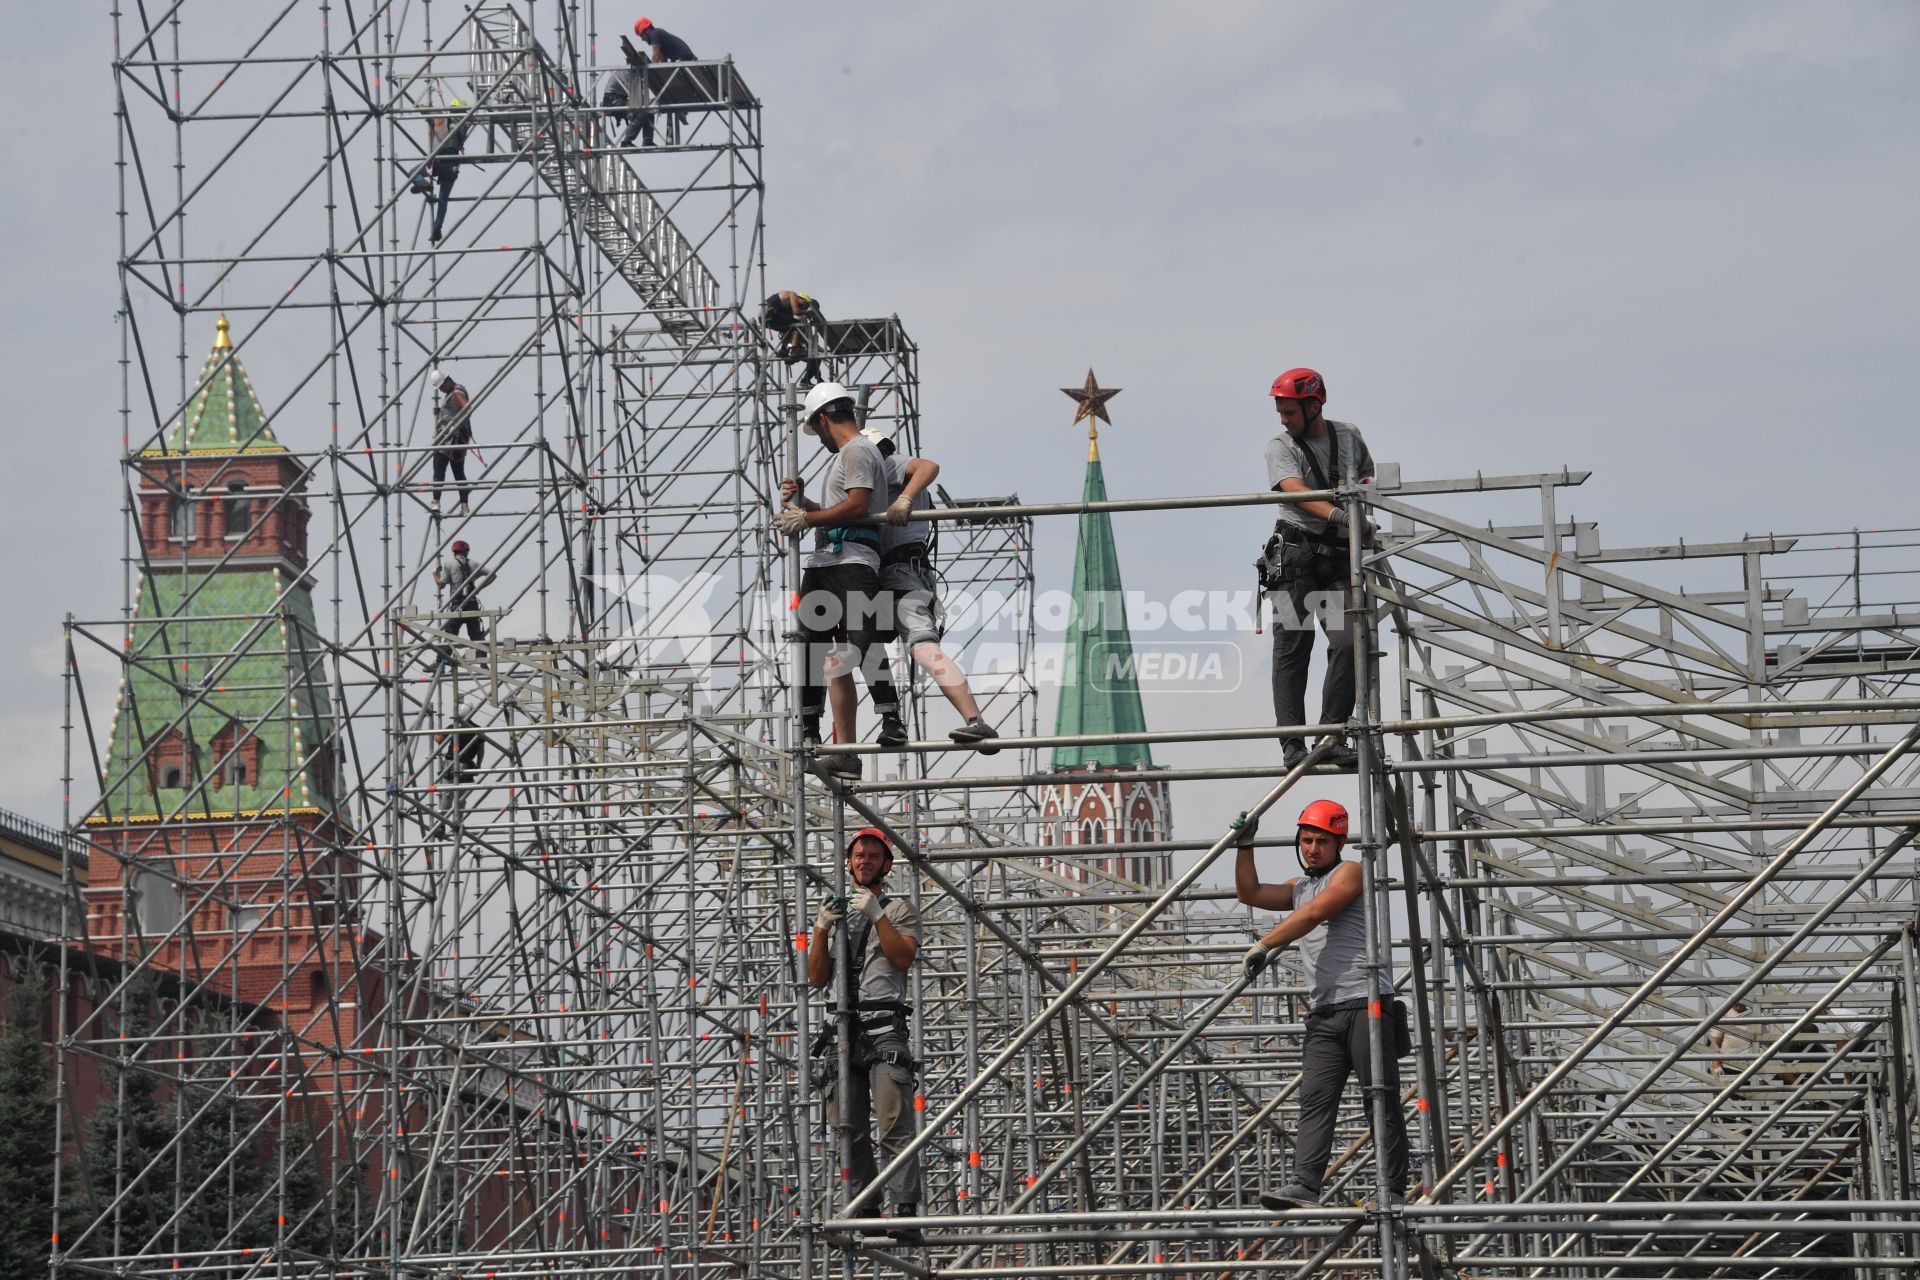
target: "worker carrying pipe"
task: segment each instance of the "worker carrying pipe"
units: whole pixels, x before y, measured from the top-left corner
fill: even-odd
[[[1280,949],[1297,943],[1306,965],[1310,1004],[1304,1031],[1299,1130],[1295,1139],[1292,1177],[1277,1191],[1260,1195],[1261,1204],[1274,1210],[1319,1207],[1341,1097],[1350,1073],[1360,1078],[1370,1130],[1374,1121],[1369,1017],[1387,1017],[1383,1085],[1388,1131],[1383,1142],[1388,1181],[1379,1198],[1389,1208],[1404,1204],[1408,1170],[1408,1141],[1400,1099],[1397,1059],[1411,1052],[1404,1005],[1393,999],[1392,972],[1382,970],[1369,991],[1367,959],[1367,909],[1360,866],[1340,857],[1350,829],[1347,809],[1331,800],[1318,800],[1305,807],[1298,821],[1297,854],[1304,875],[1273,885],[1259,880],[1252,846],[1259,822],[1243,813],[1233,824],[1236,834],[1235,889],[1239,902],[1259,909],[1289,912],[1283,920],[1248,949],[1243,958],[1244,977],[1251,983]]]
[[[829,1090],[828,1124],[838,1128],[843,1114],[850,1133],[851,1199],[875,1180],[875,1128],[880,1153],[891,1163],[914,1139],[918,1121],[914,1106],[916,1064],[910,1052],[908,973],[917,956],[922,932],[922,917],[909,899],[887,895],[882,885],[895,860],[890,842],[880,829],[869,827],[856,831],[848,843],[847,870],[859,890],[850,900],[830,896],[820,907],[808,948],[807,979],[814,988],[825,988],[833,978],[833,934],[850,920],[844,973],[853,1010],[846,1098],[838,1097],[837,1029],[815,1043],[814,1052],[823,1062],[812,1078],[817,1088]],[[886,1189],[893,1218],[917,1218],[922,1183],[917,1156],[894,1174]],[[918,1229],[909,1222],[892,1234],[918,1244]]]

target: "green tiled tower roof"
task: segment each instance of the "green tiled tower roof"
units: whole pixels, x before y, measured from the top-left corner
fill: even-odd
[[[305,810],[333,813],[332,784],[312,754],[329,740],[332,720],[324,659],[307,582],[291,565],[243,562],[208,570],[155,555],[152,572],[138,580],[131,633],[108,741],[107,775],[110,779],[148,756],[161,768],[135,770],[106,796],[97,821],[119,822],[166,817],[221,817]],[[171,451],[210,456],[185,464],[191,469],[223,466],[213,455],[285,451],[263,427],[258,402],[232,353],[224,316],[202,377],[212,379],[193,399],[169,439]],[[219,767],[230,741],[250,739],[239,754],[248,762],[244,781]],[[180,787],[164,787],[166,763],[181,767]]]
[[[1145,731],[1143,704],[1134,671],[1132,643],[1112,522],[1108,513],[1096,512],[1081,515],[1073,579],[1073,601],[1054,733],[1061,735],[1130,733]],[[1096,765],[1102,768],[1152,768],[1151,749],[1144,743],[1054,748],[1052,764],[1056,770],[1074,770]],[[1104,501],[1107,496],[1096,436],[1090,446],[1082,501]]]
[[[305,585],[283,592],[286,578],[278,568],[200,574],[160,571],[140,582],[131,645],[110,736],[109,778],[150,751],[158,758],[175,758],[161,743],[178,735],[182,765],[181,787],[162,787],[163,776],[138,769],[106,797],[102,816],[115,821],[172,816],[221,816],[333,808],[328,786],[308,757],[327,738],[331,716],[323,654]],[[258,741],[258,762],[242,784],[204,785],[225,753],[215,750],[216,740],[247,734]],[[193,746],[192,768],[183,767],[186,745]]]
[[[232,349],[227,318],[223,315],[217,321],[215,342],[195,384],[200,388],[165,434],[165,449],[147,449],[146,454],[208,453],[227,454],[285,452],[264,422],[264,415],[249,379]]]

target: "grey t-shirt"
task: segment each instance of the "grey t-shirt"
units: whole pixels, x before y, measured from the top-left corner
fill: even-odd
[[[1375,473],[1375,463],[1358,428],[1349,423],[1326,420],[1327,436],[1317,440],[1295,441],[1284,431],[1268,443],[1266,454],[1269,488],[1278,492],[1284,479],[1298,478],[1312,490],[1320,487],[1303,457],[1303,450],[1311,450],[1313,460],[1325,473],[1330,485],[1337,486],[1343,482],[1346,467],[1351,462],[1359,479],[1365,481]],[[1295,504],[1277,504],[1277,520],[1296,526],[1312,536],[1326,532],[1327,521],[1306,514]],[[1331,442],[1338,438],[1338,457],[1333,455]]]
[[[885,525],[881,528],[882,553],[889,553],[900,547],[927,543],[930,525],[923,521],[900,526]],[[884,458],[888,481],[887,506],[899,497],[907,483],[906,462],[896,454]],[[913,498],[912,511],[931,510],[933,504],[931,494],[925,488]]]
[[[1306,964],[1311,1008],[1368,996],[1366,974],[1365,900],[1363,896],[1319,927],[1300,938],[1297,944]],[[1293,881],[1293,909],[1302,909],[1318,895],[1331,880],[1331,872],[1317,878],[1304,875]],[[1377,994],[1392,994],[1391,971],[1380,974]]]
[[[872,441],[863,436],[856,436],[835,454],[824,475],[820,506],[828,509],[845,500],[850,490],[862,488],[869,490],[867,510],[869,515],[883,515],[888,504],[887,474],[883,458]],[[815,527],[815,545],[807,560],[808,568],[828,568],[855,563],[865,564],[878,571],[880,564],[880,550],[875,528],[861,530],[859,540],[849,535],[836,550],[827,527]]]
[[[440,576],[447,593],[447,604],[455,607],[477,603],[479,586],[487,581],[489,573],[484,565],[470,558],[464,560],[458,556],[450,556],[440,562]]]
[[[908,989],[908,972],[896,968],[876,938],[868,937],[861,965],[856,999],[860,1001],[906,1001]],[[883,914],[901,934],[919,943],[922,937],[922,919],[914,905],[905,896],[885,896]],[[873,927],[863,916],[850,912],[847,919],[852,931],[849,937],[850,945],[857,947],[862,939]]]

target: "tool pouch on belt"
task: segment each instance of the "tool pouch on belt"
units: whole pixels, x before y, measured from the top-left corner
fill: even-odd
[[[1395,997],[1389,1004],[1389,1024],[1391,1032],[1394,1057],[1400,1059],[1410,1056],[1413,1050],[1413,1042],[1410,1029],[1410,1012],[1404,1000]]]

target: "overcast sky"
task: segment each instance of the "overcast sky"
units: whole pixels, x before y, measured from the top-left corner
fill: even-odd
[[[1596,473],[1568,504],[1613,544],[1732,537],[1744,533],[1914,524],[1912,382],[1920,365],[1920,6],[1901,2],[1403,5],[1228,3],[1153,6],[1109,1],[1022,6],[704,4],[647,10],[706,57],[731,54],[766,105],[770,283],[819,293],[833,316],[898,313],[921,347],[926,441],[952,493],[1076,497],[1085,449],[1061,388],[1092,367],[1122,391],[1103,451],[1114,497],[1262,488],[1260,452],[1276,426],[1264,391],[1279,369],[1311,363],[1329,380],[1329,415],[1360,424],[1378,457],[1424,477],[1576,466]],[[0,475],[9,661],[0,666],[0,805],[58,820],[59,617],[111,614],[121,596],[109,6],[5,6],[7,336],[3,350],[11,454]],[[1243,587],[1265,520],[1241,512],[1125,520],[1118,531],[1129,587],[1163,596],[1187,586]],[[1056,522],[1039,540],[1042,586],[1065,584],[1073,526]],[[1256,724],[1269,715],[1258,679],[1243,705],[1203,719]],[[1180,817],[1211,823],[1233,798],[1196,790]],[[599,27],[623,30],[632,16],[602,6]],[[1196,713],[1148,705],[1156,725]]]

